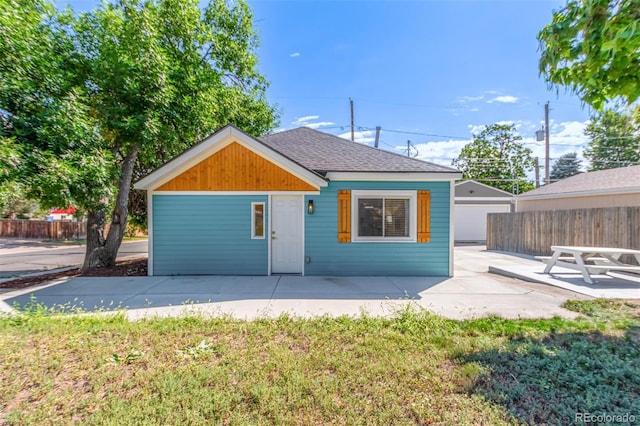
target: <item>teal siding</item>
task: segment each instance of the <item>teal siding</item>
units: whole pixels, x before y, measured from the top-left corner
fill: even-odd
[[[450,182],[374,182],[338,181],[331,182],[327,188],[323,188],[320,195],[307,196],[305,200],[314,199],[314,215],[305,215],[305,254],[311,261],[305,267],[305,275],[398,276],[449,276],[449,260]],[[337,243],[337,193],[339,189],[362,190],[410,190],[427,189],[431,191],[431,243],[358,242],[344,243]]]
[[[251,239],[251,202],[264,202],[268,213],[267,196],[169,195],[153,195],[153,275],[203,275],[207,274],[226,275],[266,275],[268,271],[268,239]]]

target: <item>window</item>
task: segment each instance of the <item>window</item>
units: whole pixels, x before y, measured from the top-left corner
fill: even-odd
[[[416,241],[416,191],[353,191],[353,207],[355,211],[353,218],[353,228],[357,231],[352,241]]]
[[[252,231],[251,238],[254,239],[265,239],[265,203],[261,202],[252,202],[251,205],[252,212],[251,217],[251,227]]]

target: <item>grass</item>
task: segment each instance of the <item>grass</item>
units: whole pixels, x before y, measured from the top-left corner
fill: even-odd
[[[284,316],[273,320],[243,321],[194,317],[128,322],[123,315],[101,316],[63,315],[34,304],[24,315],[0,318],[0,424],[304,424],[356,424],[377,425],[398,424],[572,424],[577,413],[640,415],[640,318],[637,305],[609,301],[569,302],[568,307],[584,314],[578,320],[508,320],[493,318],[456,322],[426,313],[404,310],[391,319],[363,317],[295,319]]]

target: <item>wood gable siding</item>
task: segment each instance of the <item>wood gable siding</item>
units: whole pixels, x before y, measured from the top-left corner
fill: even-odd
[[[164,184],[156,189],[160,191],[318,191],[315,187],[295,176],[236,142],[232,143]]]

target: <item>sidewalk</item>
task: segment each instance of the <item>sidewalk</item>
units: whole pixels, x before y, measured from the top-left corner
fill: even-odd
[[[283,314],[303,317],[351,315],[389,316],[408,306],[425,309],[452,319],[462,319],[496,315],[506,318],[576,317],[575,313],[560,307],[567,299],[590,298],[566,290],[550,286],[526,282],[487,273],[490,264],[523,264],[531,261],[507,254],[485,252],[481,246],[455,247],[456,269],[454,278],[432,277],[327,277],[271,276],[258,277],[220,276],[88,278],[74,278],[63,282],[6,293],[0,296],[0,310],[9,310],[14,303],[28,304],[33,294],[38,302],[66,309],[79,308],[90,311],[126,308],[126,316],[131,319],[197,314],[224,316],[250,320],[263,317],[276,317]]]

